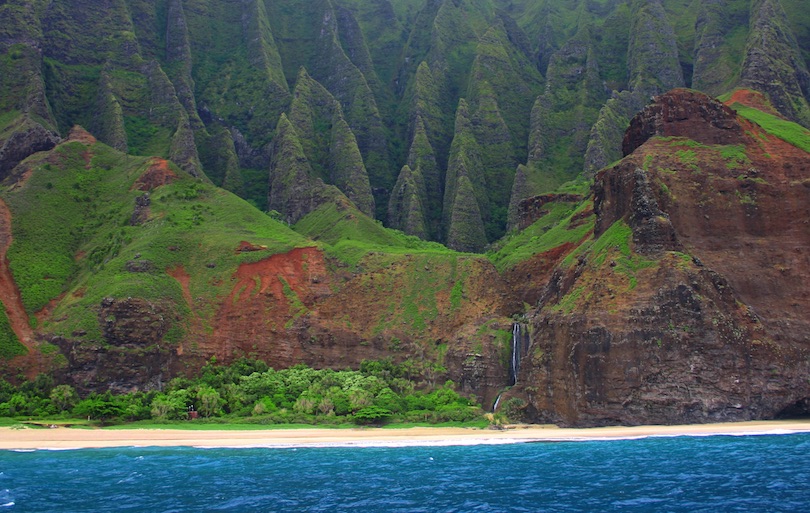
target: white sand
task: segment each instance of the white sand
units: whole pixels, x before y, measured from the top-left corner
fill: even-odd
[[[220,447],[268,447],[457,445],[489,444],[540,441],[572,441],[638,438],[653,436],[688,436],[766,434],[780,434],[810,432],[810,421],[757,421],[733,423],[666,426],[609,427],[584,429],[569,429],[543,425],[517,426],[502,430],[416,427],[403,429],[356,428],[350,429],[227,430],[135,429],[72,429],[68,428],[40,429],[6,427],[0,428],[0,449],[26,450],[37,449],[74,449],[85,448],[167,446]]]

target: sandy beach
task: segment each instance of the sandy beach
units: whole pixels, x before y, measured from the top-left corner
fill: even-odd
[[[810,432],[810,421],[794,421],[760,421],[714,424],[663,426],[608,427],[584,429],[570,429],[553,426],[516,426],[501,430],[417,427],[405,429],[360,428],[354,429],[224,430],[145,429],[79,429],[61,428],[47,429],[8,427],[0,428],[0,450],[64,449],[123,447],[178,446],[215,448],[221,447],[297,447],[342,446],[465,445],[552,441],[577,441],[639,438],[654,436],[685,436],[779,434]]]

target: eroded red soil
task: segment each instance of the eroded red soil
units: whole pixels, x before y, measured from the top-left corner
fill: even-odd
[[[29,323],[29,318],[21,299],[20,293],[9,267],[7,256],[7,251],[12,242],[11,214],[4,201],[0,200],[0,296],[12,329],[19,340],[29,351],[28,355],[24,355],[20,358],[34,364],[28,371],[29,376],[35,375],[42,368],[38,357],[39,353],[34,342],[34,334]]]
[[[134,182],[132,189],[147,192],[172,182],[177,178],[176,174],[170,169],[167,160],[157,157],[150,158],[148,169]]]
[[[777,116],[784,119],[782,115],[777,112],[763,94],[758,92],[745,89],[738,89],[732,93],[731,98],[724,103],[729,106],[737,103],[760,110],[767,113]]]

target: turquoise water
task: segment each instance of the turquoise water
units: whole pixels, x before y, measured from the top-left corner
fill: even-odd
[[[268,511],[384,511],[419,512],[517,511],[726,512],[810,512],[810,434],[791,435],[652,438],[637,440],[463,446],[265,449],[139,448],[22,452],[0,451],[0,512],[78,512],[117,511],[129,512]]]

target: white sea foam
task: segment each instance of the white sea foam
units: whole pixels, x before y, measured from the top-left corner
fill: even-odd
[[[212,446],[191,446],[198,449],[287,449],[294,450],[300,448],[385,448],[418,447],[473,446],[480,445],[501,445],[531,443],[609,442],[614,441],[629,441],[656,438],[701,437],[733,436],[738,437],[778,435],[792,435],[810,432],[810,430],[795,430],[776,429],[753,432],[729,432],[653,434],[597,437],[537,437],[515,438],[453,438],[438,440],[377,440],[280,443],[256,443],[244,445]]]
[[[245,445],[221,446],[193,446],[194,448],[203,449],[254,449],[258,448],[279,449],[318,448],[388,448],[411,447],[435,447],[458,446],[493,445],[505,445],[538,441],[529,439],[499,439],[477,438],[475,439],[413,440],[376,440],[354,441],[311,442],[295,443],[272,443],[264,444],[260,443]]]

